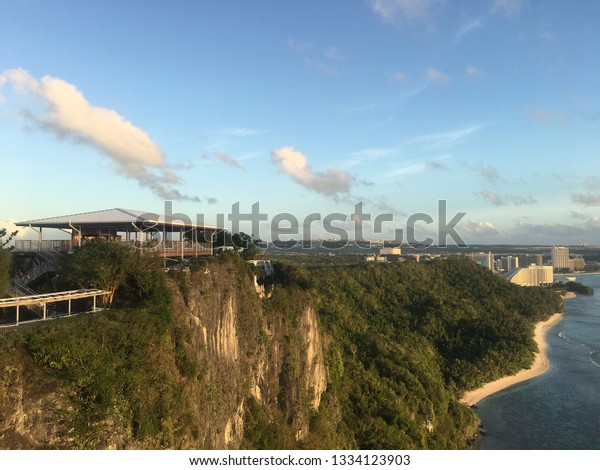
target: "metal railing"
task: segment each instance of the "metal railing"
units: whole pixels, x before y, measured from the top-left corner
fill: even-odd
[[[68,252],[72,250],[72,241],[70,240],[15,240],[14,252]]]
[[[169,240],[163,241],[133,241],[120,240],[119,243],[132,246],[138,249],[144,250],[178,254],[183,253],[187,255],[212,253],[212,245],[210,242],[174,241]],[[31,252],[50,253],[55,254],[73,251],[74,246],[71,240],[15,240],[14,252]],[[82,243],[84,246],[87,240],[83,240]]]

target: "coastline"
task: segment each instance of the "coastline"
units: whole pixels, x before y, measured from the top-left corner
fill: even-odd
[[[466,392],[459,401],[469,406],[475,405],[483,399],[491,395],[516,384],[538,376],[546,372],[550,368],[550,363],[546,354],[547,346],[546,336],[549,330],[563,319],[563,313],[555,313],[547,321],[536,323],[534,337],[538,346],[539,352],[535,356],[532,366],[528,369],[523,369],[516,374],[511,376],[507,376],[492,382],[486,384],[480,388],[472,391]]]
[[[576,293],[574,292],[568,291],[570,292],[567,292],[563,295],[561,295],[561,299],[564,300],[574,298],[576,297]]]

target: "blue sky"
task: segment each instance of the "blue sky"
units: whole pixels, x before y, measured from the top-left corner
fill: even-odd
[[[600,108],[599,1],[490,0],[486,1],[419,0],[158,2],[154,1],[105,2],[4,0],[0,20],[0,145],[3,225],[14,221],[117,207],[163,212],[163,201],[174,200],[174,210],[191,215],[203,213],[208,224],[238,201],[243,213],[255,202],[271,217],[285,211],[301,220],[311,212],[352,214],[355,204],[363,201],[363,210],[372,214],[391,213],[401,228],[410,213],[428,212],[437,220],[437,200],[446,199],[449,213],[467,212],[457,230],[470,243],[600,244]],[[259,235],[269,238],[265,223]],[[364,220],[366,234],[373,222]]]

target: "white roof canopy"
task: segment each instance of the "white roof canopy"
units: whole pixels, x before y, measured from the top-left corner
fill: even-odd
[[[176,217],[128,209],[116,208],[76,214],[18,222],[16,226],[29,226],[39,228],[46,228],[69,229],[76,227],[80,229],[84,227],[91,228],[109,227],[117,231],[129,231],[134,227],[139,230],[154,227],[161,230],[174,231],[195,229],[202,230],[215,230],[220,231],[225,229],[219,227],[207,225],[198,225],[191,220],[182,220]]]

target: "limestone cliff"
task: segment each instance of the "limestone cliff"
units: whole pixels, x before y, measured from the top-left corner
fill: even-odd
[[[82,386],[69,376],[54,372],[51,360],[32,360],[27,345],[12,357],[6,351],[0,358],[0,448],[159,448],[164,447],[179,448],[234,449],[250,445],[245,438],[246,421],[258,412],[263,420],[284,422],[294,438],[299,440],[307,435],[311,412],[319,408],[321,397],[327,386],[327,376],[317,318],[310,297],[299,294],[282,302],[256,293],[251,271],[239,262],[224,261],[207,263],[190,271],[176,273],[169,282],[172,293],[173,325],[164,337],[154,339],[150,347],[160,359],[154,361],[156,376],[175,385],[179,405],[172,415],[161,419],[159,432],[140,432],[133,416],[135,407],[116,398],[109,412],[91,426],[86,422],[85,440],[72,430],[81,428],[82,413],[75,405]],[[47,326],[61,335],[61,325],[82,319],[64,319]],[[101,315],[84,320],[88,330],[103,321]],[[111,322],[119,322],[119,312],[111,312]],[[13,339],[5,337],[3,344],[7,350]],[[153,394],[152,390],[139,390],[140,394]],[[111,342],[110,335],[101,340]],[[18,335],[28,335],[24,329]],[[113,358],[116,365],[121,358]]]

